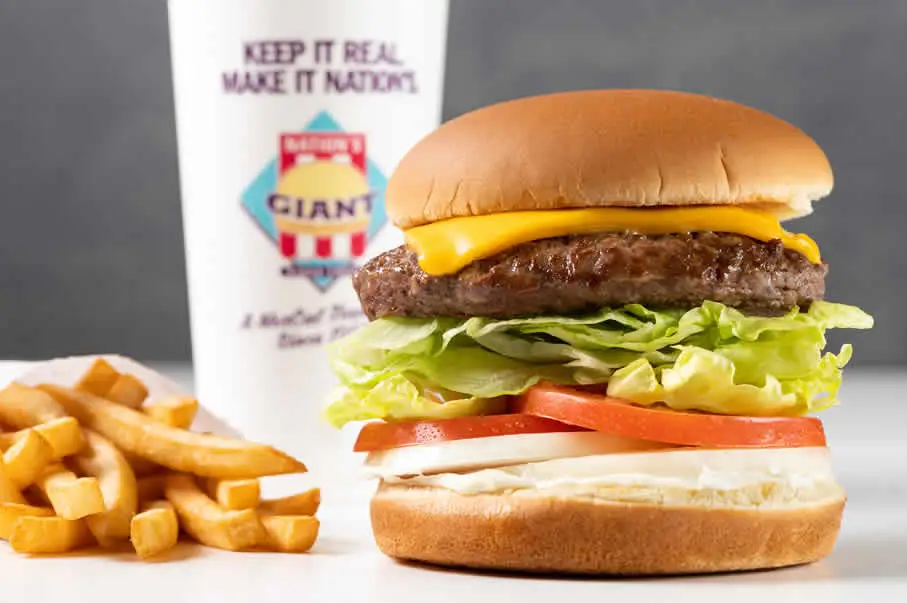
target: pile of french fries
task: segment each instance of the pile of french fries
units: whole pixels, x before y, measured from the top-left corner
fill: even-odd
[[[147,386],[132,375],[119,373],[108,362],[98,358],[73,388],[50,385],[28,386],[13,382],[0,393],[0,538],[8,541],[12,549],[23,554],[58,554],[97,545],[110,548],[129,541],[142,559],[153,558],[176,545],[181,531],[204,545],[234,551],[263,550],[291,553],[308,552],[317,538],[319,523],[315,515],[321,500],[317,488],[281,499],[261,500],[259,477],[306,472],[304,464],[267,445],[189,431],[199,404],[191,397],[173,397],[147,402]]]

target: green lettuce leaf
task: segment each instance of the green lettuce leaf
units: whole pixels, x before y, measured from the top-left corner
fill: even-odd
[[[440,395],[435,399],[430,399],[427,393],[405,377],[398,374],[383,380],[370,389],[365,390],[343,386],[338,387],[332,392],[330,402],[324,412],[325,417],[333,426],[340,427],[349,422],[392,417],[399,420],[412,419],[440,419],[489,414],[503,412],[506,404],[502,398],[490,399],[474,397],[444,400]]]
[[[850,346],[844,346],[838,356],[830,353],[824,355],[814,371],[800,378],[781,379],[770,373],[763,373],[761,383],[741,382],[736,377],[736,365],[720,353],[693,347],[684,348],[675,364],[657,369],[642,358],[615,372],[608,382],[608,395],[631,400],[640,405],[664,404],[676,410],[695,410],[721,414],[756,416],[800,415],[810,411],[821,410],[836,403],[836,394],[841,382],[841,370],[850,357]]]
[[[331,365],[343,384],[334,394],[325,414],[333,424],[376,418],[385,419],[441,418],[494,412],[502,396],[518,394],[542,380],[577,385],[608,383],[608,393],[641,404],[665,404],[671,408],[743,415],[797,415],[834,405],[843,367],[851,355],[847,345],[837,355],[823,352],[828,328],[871,328],[873,319],[859,308],[826,302],[814,302],[807,313],[795,309],[781,317],[750,316],[714,301],[690,310],[653,310],[636,304],[577,317],[548,316],[502,320],[484,318],[456,319],[421,319],[391,318],[376,320],[330,347]]]

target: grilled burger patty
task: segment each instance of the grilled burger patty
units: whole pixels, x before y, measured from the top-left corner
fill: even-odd
[[[811,301],[822,299],[827,265],[812,264],[800,253],[786,249],[778,239],[765,243],[737,234],[704,232],[654,236],[614,233],[560,237],[524,243],[490,258],[476,261],[454,275],[431,276],[422,271],[413,252],[402,246],[373,258],[359,270],[352,280],[366,315],[371,319],[389,316],[424,317],[509,317],[549,314],[575,314],[604,307],[638,303],[651,307],[693,308],[710,299],[756,314],[778,314],[798,305],[806,308]]]

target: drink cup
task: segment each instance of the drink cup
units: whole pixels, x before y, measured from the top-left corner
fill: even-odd
[[[340,458],[351,457],[345,441],[318,416],[334,380],[329,368],[326,346],[366,322],[351,284],[351,273],[370,256],[400,244],[400,236],[388,223],[384,202],[385,181],[408,148],[439,124],[448,5],[446,0],[169,0],[169,13],[181,184],[196,391],[201,403],[250,438],[271,443],[299,456],[316,474],[335,475]]]

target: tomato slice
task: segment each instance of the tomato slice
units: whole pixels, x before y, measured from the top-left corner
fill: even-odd
[[[585,431],[582,427],[528,414],[506,414],[434,420],[395,422],[378,422],[365,425],[360,432],[354,446],[355,452],[368,452],[393,448],[446,441],[509,435]]]
[[[711,447],[747,447],[758,448],[826,446],[826,439],[821,421],[811,417],[746,417],[675,411],[637,406],[623,400],[562,387],[543,384],[531,388],[516,400],[512,409],[517,412],[543,417],[589,429],[623,436],[681,445]]]

